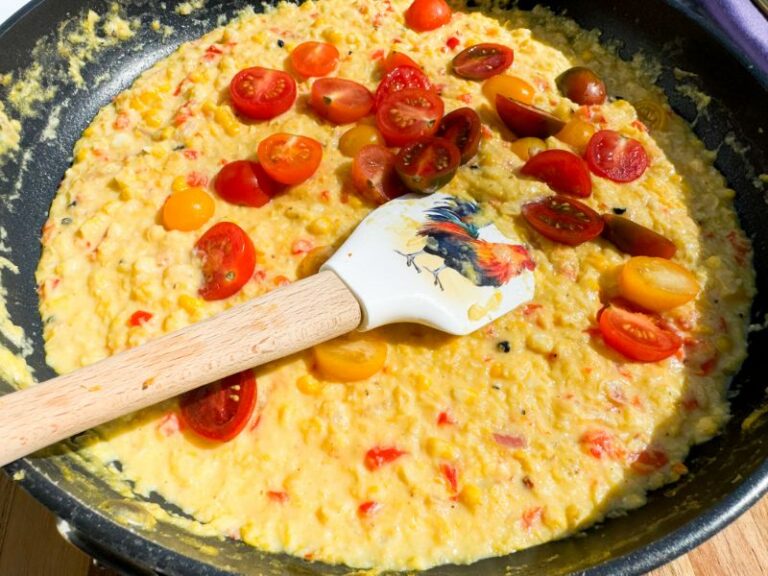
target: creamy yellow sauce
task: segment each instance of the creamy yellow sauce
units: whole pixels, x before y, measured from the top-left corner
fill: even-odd
[[[339,137],[348,129],[321,122],[305,105],[311,82],[299,82],[299,100],[290,111],[269,122],[244,122],[234,114],[225,91],[236,71],[253,65],[283,69],[290,50],[307,39],[334,43],[343,55],[335,75],[356,80],[374,90],[380,78],[375,56],[395,48],[415,58],[442,91],[447,111],[466,105],[475,107],[490,130],[477,157],[442,191],[487,202],[501,231],[513,232],[529,244],[537,266],[535,304],[512,312],[471,337],[451,337],[423,327],[398,325],[376,331],[389,345],[385,368],[367,380],[350,383],[329,382],[314,371],[309,351],[257,369],[258,407],[246,430],[228,444],[213,444],[179,427],[175,400],[103,426],[80,452],[98,467],[117,459],[140,495],[156,492],[199,520],[198,531],[241,539],[257,547],[355,567],[418,568],[503,554],[574,533],[611,514],[643,505],[646,491],[680,478],[689,446],[712,438],[727,419],[726,380],[745,355],[745,319],[754,289],[749,247],[732,210],[732,193],[712,165],[713,157],[669,109],[642,62],[624,63],[573,23],[544,11],[456,11],[450,25],[422,35],[402,24],[409,0],[326,1],[282,5],[264,15],[247,14],[187,45],[151,69],[101,111],[75,147],[75,158],[52,205],[38,275],[48,363],[59,372],[68,372],[259,295],[296,276],[303,256],[295,246],[337,246],[372,207],[345,187],[351,162],[338,151]],[[579,107],[558,94],[553,79],[571,65],[589,65],[605,79],[610,94],[622,95],[595,111],[596,122],[642,141],[652,162],[638,181],[621,185],[593,176],[594,192],[585,202],[601,212],[624,207],[628,217],[670,238],[679,247],[675,260],[693,271],[703,289],[696,300],[665,315],[686,338],[684,354],[652,365],[627,362],[590,333],[603,300],[615,290],[615,271],[627,258],[604,240],[572,248],[547,241],[528,228],[519,216],[521,204],[550,193],[545,184],[516,176],[523,162],[510,148],[510,139],[481,92],[481,84],[450,75],[447,64],[455,53],[445,46],[453,35],[465,46],[490,40],[515,49],[512,72],[538,88],[534,103],[567,118]],[[254,157],[258,142],[276,132],[304,134],[324,144],[322,166],[314,177],[258,209],[233,206],[217,198],[214,218],[200,231],[166,231],[157,215],[177,180],[211,181],[224,161]],[[205,229],[221,219],[235,221],[249,234],[258,250],[257,272],[241,292],[226,301],[206,302],[196,296],[203,277],[191,248]],[[649,134],[641,128],[632,103],[650,99],[666,107],[666,126]],[[397,446],[407,454],[374,472],[364,467],[364,455],[373,446]],[[670,462],[651,473],[638,473],[631,463],[647,447],[664,451]],[[610,438],[612,456],[596,457],[582,439],[598,433]],[[143,326],[129,326],[128,318],[139,309],[154,314]],[[375,514],[361,517],[357,507],[370,500],[379,504]],[[446,481],[445,466],[456,470],[456,490]],[[450,413],[451,424],[437,424],[440,412]],[[205,51],[214,43],[223,53],[212,58]],[[552,137],[549,148],[569,148]],[[497,440],[502,436],[517,438],[511,446]]]

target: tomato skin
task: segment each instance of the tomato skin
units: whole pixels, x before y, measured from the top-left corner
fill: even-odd
[[[656,362],[668,358],[677,352],[682,345],[682,339],[675,333],[658,326],[653,317],[639,312],[631,312],[610,304],[599,313],[598,322],[600,332],[606,344],[629,359],[642,362]]]
[[[522,215],[531,226],[541,234],[551,240],[564,244],[575,246],[594,238],[600,235],[604,224],[598,213],[593,210],[588,206],[572,198],[565,196],[556,195],[526,204],[522,208]]]
[[[328,43],[308,41],[298,45],[290,54],[290,60],[293,70],[304,78],[325,76],[334,70],[338,62],[340,55],[338,49],[333,45]]]
[[[499,44],[481,43],[467,48],[454,57],[452,64],[453,73],[465,79],[478,80],[489,78],[505,71],[512,65],[514,58],[514,51],[508,47]]]
[[[665,311],[683,305],[696,297],[700,290],[700,286],[695,276],[685,268],[667,259],[642,256],[636,256],[627,261],[620,271],[618,281],[620,294],[629,301],[643,308],[657,312]]]
[[[338,78],[323,78],[314,82],[311,90],[310,105],[317,114],[335,124],[347,124],[356,121],[369,114],[373,106],[373,96],[366,87],[354,81]]]
[[[236,110],[241,114],[249,118],[257,120],[267,120],[275,117],[290,109],[296,98],[296,84],[292,77],[285,72],[258,67],[251,67],[239,71],[232,79],[229,90],[232,102]]]
[[[534,137],[544,139],[561,131],[565,125],[565,122],[543,110],[503,96],[499,93],[496,97],[496,109],[499,116],[505,125],[519,137]]]
[[[584,67],[579,66],[568,69],[556,78],[556,84],[560,92],[566,97],[578,104],[585,105],[599,105],[604,103],[606,98],[606,90],[605,85],[599,77],[591,69]]]
[[[131,315],[127,323],[131,327],[137,327],[142,325],[151,320],[154,315],[148,311],[138,310]]]
[[[436,136],[448,140],[458,148],[461,154],[461,165],[465,164],[477,154],[480,145],[481,127],[480,117],[474,109],[467,107],[455,110],[444,116],[440,123]]]
[[[220,222],[212,227],[196,242],[194,250],[196,255],[201,258],[204,282],[199,291],[200,296],[206,300],[218,300],[227,298],[240,290],[252,277],[256,261],[256,253],[252,242],[248,235],[238,226],[231,222]]]
[[[406,25],[410,28],[418,32],[430,31],[438,28],[450,22],[452,15],[452,10],[444,0],[415,0],[406,11],[405,16]]]
[[[583,198],[590,196],[592,189],[591,177],[585,162],[578,156],[570,152],[563,150],[552,149],[543,151],[531,157],[521,169],[522,174],[536,178],[544,182],[555,192]]]
[[[351,174],[353,184],[358,193],[375,204],[382,204],[408,192],[397,173],[395,166],[397,156],[385,147],[380,145],[369,145],[361,149],[354,159]]]
[[[250,369],[186,393],[179,398],[180,413],[183,423],[200,436],[214,441],[225,442],[233,439],[245,428],[255,408],[257,399],[257,385],[253,373]]]
[[[375,447],[367,451],[364,459],[364,463],[367,469],[371,471],[374,471],[408,453],[403,451],[402,451],[395,447]]]
[[[650,256],[671,259],[676,253],[676,245],[662,235],[652,230],[623,217],[607,213],[602,215],[605,225],[602,236],[622,251],[633,256]]]
[[[447,184],[454,177],[461,160],[460,150],[450,141],[440,138],[427,138],[403,147],[397,155],[395,167],[401,179],[407,188],[412,191],[426,194],[433,193]]]
[[[238,160],[227,164],[220,170],[215,179],[214,184],[215,190],[221,198],[232,204],[253,207],[260,207],[266,204],[273,197],[284,191],[285,186],[273,180],[266,172],[260,164],[244,160]]]
[[[434,135],[437,130],[444,111],[444,104],[441,98],[431,91],[412,89],[408,89],[400,92],[393,93],[385,99],[377,110],[376,117],[377,126],[384,137],[389,146],[402,146],[411,142]]]
[[[260,162],[266,173],[273,179],[280,183],[288,185],[298,185],[309,179],[317,170],[322,159],[322,145],[314,139],[303,136],[281,133],[270,135],[259,143],[257,154]]]
[[[624,136],[614,130],[601,130],[594,134],[590,140],[585,151],[585,158],[590,169],[596,175],[621,183],[626,183],[636,180],[642,176],[649,164],[649,159],[643,145],[638,141]]]
[[[383,102],[390,94],[400,92],[407,89],[431,90],[432,86],[430,80],[420,68],[408,65],[398,65],[387,73],[382,79],[377,88],[374,99],[374,109],[378,110]]]
[[[415,61],[405,54],[396,50],[392,50],[381,64],[385,72],[388,73],[400,66],[406,66],[418,69],[422,68]]]

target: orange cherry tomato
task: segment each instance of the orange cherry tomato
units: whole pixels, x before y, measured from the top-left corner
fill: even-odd
[[[305,278],[315,274],[319,271],[320,266],[326,262],[334,253],[334,249],[329,246],[319,246],[312,249],[307,253],[299,264],[297,270],[297,274],[298,278]]]
[[[309,179],[317,170],[322,159],[322,145],[314,139],[302,136],[283,133],[278,133],[268,137],[259,144],[257,152],[260,163],[269,176],[278,182],[288,185],[297,185]]]
[[[215,203],[213,199],[207,192],[200,188],[189,188],[171,193],[163,207],[162,214],[164,227],[168,230],[190,231],[198,229],[210,219],[215,210]]]
[[[364,124],[360,124],[352,128],[343,134],[339,142],[339,148],[342,154],[348,157],[354,157],[365,147],[371,145],[384,145],[384,138],[374,126]]]
[[[591,138],[596,133],[596,127],[592,124],[579,118],[574,118],[565,125],[566,126],[555,135],[556,138],[572,147],[581,153],[586,147]]]
[[[338,50],[334,45],[321,42],[304,42],[296,47],[291,53],[290,58],[292,68],[300,75],[304,77],[317,77],[324,76],[332,72],[335,68],[338,62],[340,55]]]
[[[352,334],[317,345],[312,349],[316,365],[321,375],[329,379],[345,382],[361,380],[368,378],[380,371],[384,365],[387,357],[387,344],[383,341],[370,335]]]
[[[535,88],[530,84],[524,80],[515,76],[499,74],[490,78],[484,82],[482,89],[483,93],[493,106],[496,102],[496,96],[500,94],[505,97],[514,99],[525,104],[532,104],[535,93]]]
[[[452,15],[452,11],[445,0],[415,0],[405,12],[405,19],[407,26],[418,32],[430,31],[440,27],[450,22]]]
[[[615,306],[608,306],[601,311],[598,319],[599,329],[605,343],[609,346],[630,359],[642,362],[655,362],[668,358],[677,352],[682,345],[682,340],[677,334],[658,325],[655,318],[639,312],[631,312]]]
[[[619,275],[619,289],[622,296],[628,300],[648,310],[659,312],[671,309],[682,305],[695,298],[700,289],[699,283],[694,275],[685,268],[667,259],[655,257],[637,256],[628,260],[624,265]]]
[[[525,137],[514,141],[509,144],[510,149],[523,160],[526,161],[540,152],[547,149],[547,145],[545,141],[539,138],[529,137]]]
[[[224,299],[238,292],[251,278],[255,269],[256,255],[254,246],[250,238],[245,231],[232,222],[220,222],[208,230],[195,244],[195,253],[202,261],[202,270],[204,281],[199,293],[202,298],[209,301]]]

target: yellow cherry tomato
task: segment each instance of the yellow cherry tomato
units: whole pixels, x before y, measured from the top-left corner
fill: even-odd
[[[572,118],[565,126],[555,137],[561,141],[571,146],[578,151],[582,151],[586,148],[587,144],[596,131],[596,127],[592,124],[579,118]]]
[[[374,336],[367,334],[351,334],[313,347],[314,358],[318,370],[323,377],[333,380],[348,382],[369,378],[382,369],[387,358],[387,344]]]
[[[700,289],[699,283],[694,275],[685,268],[667,259],[655,257],[637,256],[626,262],[619,274],[619,292],[626,299],[648,310],[659,312],[671,309],[686,303],[695,298]]]
[[[542,139],[531,137],[524,137],[526,138],[521,138],[510,143],[510,147],[513,152],[524,161],[526,161],[532,156],[539,152],[548,149],[546,144]]]
[[[647,99],[636,102],[635,107],[638,118],[649,130],[662,130],[666,127],[667,121],[667,113],[664,107],[659,103],[653,100]]]
[[[339,142],[339,149],[346,157],[355,157],[360,150],[365,146],[375,144],[384,145],[384,141],[382,136],[374,126],[364,124],[360,124],[352,128],[343,134]]]
[[[318,246],[309,251],[304,257],[298,265],[297,274],[298,278],[305,278],[317,273],[320,267],[335,251],[329,246]]]
[[[495,106],[496,96],[500,94],[506,97],[515,99],[526,104],[531,104],[535,94],[535,88],[530,84],[524,80],[518,77],[507,75],[497,75],[490,78],[483,84],[482,90],[487,99]]]
[[[209,220],[214,213],[215,203],[212,197],[204,190],[200,188],[189,188],[173,192],[167,199],[162,209],[163,224],[167,230],[193,231],[199,228]]]

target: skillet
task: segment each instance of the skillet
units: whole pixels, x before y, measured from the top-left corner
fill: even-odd
[[[749,356],[731,385],[732,418],[721,436],[694,449],[686,462],[692,472],[676,484],[651,494],[648,505],[626,516],[608,520],[579,537],[542,545],[510,556],[485,560],[470,566],[442,566],[425,572],[432,575],[642,574],[699,544],[738,516],[768,490],[768,419],[755,418],[755,411],[765,406],[768,335],[756,330],[750,337]],[[758,294],[753,306],[753,322],[762,322],[768,307],[768,228],[764,225],[768,206],[755,176],[768,172],[768,81],[729,40],[720,37],[701,14],[677,0],[647,0],[643,2],[614,2],[610,0],[548,0],[540,2],[575,19],[582,27],[601,29],[604,40],[617,42],[624,59],[641,50],[663,62],[659,81],[677,112],[691,122],[708,148],[718,149],[717,166],[737,192],[736,205],[742,224],[754,243]],[[72,146],[97,111],[154,62],[170,53],[181,42],[192,39],[212,28],[220,16],[231,16],[246,4],[245,0],[209,0],[201,10],[182,18],[159,0],[122,0],[129,17],[141,17],[143,25],[132,39],[102,51],[84,69],[85,87],[80,89],[54,78],[61,120],[52,139],[41,138],[48,119],[45,115],[22,123],[22,150],[29,151],[24,171],[17,158],[0,167],[0,197],[16,187],[23,199],[11,207],[0,201],[0,226],[6,230],[12,259],[19,267],[19,274],[2,274],[12,320],[23,326],[35,347],[28,359],[39,380],[54,376],[45,364],[34,272],[40,253],[39,235],[56,188],[71,159]],[[24,473],[20,484],[62,519],[61,528],[72,541],[112,567],[129,574],[223,575],[228,574],[344,574],[348,570],[281,555],[267,555],[236,541],[194,537],[163,523],[148,531],[141,507],[125,500],[99,477],[81,468],[76,460],[55,452],[45,456],[21,460],[7,467],[8,473]],[[108,10],[107,0],[35,0],[0,28],[0,74],[28,67],[34,43],[70,17],[91,9],[101,14]],[[713,97],[706,114],[698,114],[696,104],[678,91],[680,78]],[[169,37],[152,31],[146,24],[156,17],[174,28]],[[731,133],[745,147],[739,152],[721,144]],[[151,499],[175,514],[182,512],[158,498]],[[519,6],[527,10],[536,2],[521,0]],[[675,74],[676,68],[696,75]],[[10,389],[0,381],[0,392]]]

